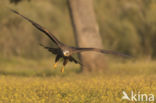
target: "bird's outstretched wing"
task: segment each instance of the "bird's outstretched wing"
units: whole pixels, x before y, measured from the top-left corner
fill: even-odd
[[[60,47],[60,46],[64,44],[62,43],[58,40],[57,39],[55,36],[46,29],[37,23],[28,18],[24,16],[18,12],[12,9],[10,9],[12,12],[22,17],[26,20],[30,22],[31,24],[44,33],[58,46]]]
[[[72,50],[73,48],[73,53],[77,53],[81,52],[92,51],[106,54],[111,54],[125,57],[129,57],[131,56],[127,55],[117,52],[109,50],[105,50],[96,48],[74,48],[73,46]]]

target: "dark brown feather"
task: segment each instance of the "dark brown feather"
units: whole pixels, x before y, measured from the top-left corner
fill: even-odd
[[[74,58],[75,57],[70,56],[69,59],[70,62],[74,62],[76,64],[80,64],[80,65],[85,67],[88,68],[87,66],[83,64],[79,61]]]
[[[22,17],[26,20],[30,22],[30,24],[31,22],[33,26],[34,26],[39,30],[46,34],[56,45],[60,47],[60,46],[64,44],[62,43],[58,40],[57,39],[55,36],[46,29],[40,25],[28,18],[24,16],[18,12],[12,9],[10,9],[12,12]]]
[[[48,51],[53,53],[54,54],[58,54],[59,52],[59,48],[53,48],[45,46],[41,44],[39,45],[41,46],[48,50]]]
[[[117,52],[109,50],[105,50],[96,48],[73,48],[73,53],[76,53],[89,51],[93,51],[106,54],[111,54],[125,57],[129,57],[131,56],[127,55]]]

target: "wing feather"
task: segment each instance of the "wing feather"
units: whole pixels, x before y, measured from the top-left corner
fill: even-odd
[[[52,52],[54,54],[58,54],[59,49],[57,48],[53,48],[45,46],[41,44],[39,45],[46,49],[50,52]]]
[[[10,9],[12,12],[22,17],[26,20],[28,21],[39,30],[47,35],[56,45],[60,47],[60,45],[63,45],[63,43],[62,43],[58,40],[57,39],[55,36],[46,29],[37,23],[28,18],[24,16],[18,12],[12,9]]]
[[[77,53],[82,52],[92,51],[106,54],[111,54],[125,57],[129,57],[131,56],[127,55],[117,52],[109,50],[105,50],[96,48],[73,48],[73,53]]]

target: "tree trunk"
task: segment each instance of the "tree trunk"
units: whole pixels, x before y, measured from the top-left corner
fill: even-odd
[[[77,44],[80,47],[88,47],[103,48],[102,43],[102,41],[99,32],[98,24],[97,24],[94,11],[93,0],[70,0],[68,1],[68,5],[70,12],[70,14],[73,26],[75,36]],[[91,52],[87,52],[85,53],[81,53],[80,55],[80,59],[82,63],[82,64],[86,66],[83,66],[82,69],[84,71],[98,71],[104,69],[106,65],[104,60],[104,56],[98,53]]]

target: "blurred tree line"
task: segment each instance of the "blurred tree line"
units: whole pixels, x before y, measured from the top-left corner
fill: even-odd
[[[40,0],[36,1],[32,0],[4,0],[0,2],[0,8],[1,6],[0,13],[0,55],[9,56],[16,55],[14,56],[33,57],[40,57],[48,52],[41,50],[41,47],[37,44],[43,41],[44,35],[38,31],[29,24],[22,19],[14,15],[5,8],[7,7],[14,8],[26,16],[41,24],[46,27],[52,32],[56,34],[59,39],[67,44],[71,44],[75,45],[75,42],[70,21],[69,13],[66,0],[45,0],[47,1]],[[95,10],[100,29],[100,32],[103,40],[104,48],[107,49],[111,49],[122,52],[139,57],[145,57],[152,58],[156,57],[156,41],[155,43],[156,37],[156,0],[94,0],[95,4]],[[20,3],[17,2],[20,1]]]
[[[145,56],[149,58],[154,57],[156,56],[156,42],[155,44],[156,36],[156,1],[154,0],[117,0],[119,1],[113,0],[98,0],[98,2],[96,2],[96,7],[97,15],[100,27],[101,33],[103,37],[105,47],[106,46],[111,47],[118,50],[122,50],[136,56],[141,56],[139,57]]]

